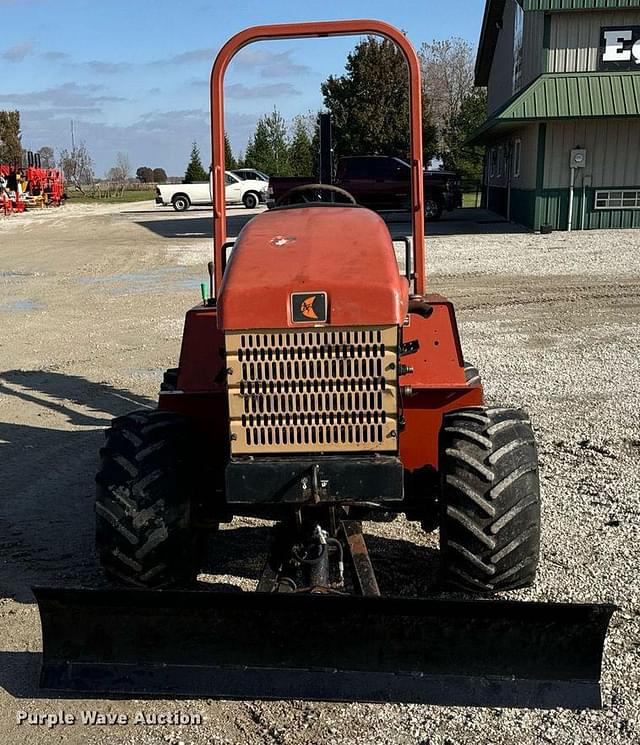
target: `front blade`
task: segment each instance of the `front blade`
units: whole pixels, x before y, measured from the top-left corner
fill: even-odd
[[[298,699],[344,701],[401,702],[479,706],[598,708],[601,704],[599,683],[604,640],[614,606],[529,603],[506,601],[457,601],[274,594],[127,590],[105,591],[33,588],[40,609],[43,637],[42,688],[66,691],[246,699]]]

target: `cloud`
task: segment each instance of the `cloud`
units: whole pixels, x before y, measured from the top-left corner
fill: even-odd
[[[105,74],[109,75],[124,72],[131,68],[130,64],[122,62],[113,62],[94,60],[85,63],[81,63],[81,66],[88,68],[92,72],[98,74]]]
[[[310,66],[294,62],[291,58],[292,50],[276,53],[260,48],[246,48],[240,52],[233,62],[234,70],[247,71],[258,71],[262,78],[272,78],[295,77],[309,74],[311,70]]]
[[[188,64],[194,62],[201,62],[203,61],[212,62],[218,50],[211,48],[202,48],[185,52],[168,59],[160,60],[153,63],[154,65],[159,63],[172,64]]]
[[[275,97],[294,96],[300,95],[300,91],[289,83],[279,83],[267,85],[247,86],[240,83],[236,83],[226,87],[225,93],[227,98],[238,99],[273,98]]]
[[[10,47],[3,52],[1,56],[4,59],[10,62],[18,62],[23,61],[26,57],[30,55],[33,49],[33,42],[24,42]]]
[[[51,62],[64,61],[71,59],[71,55],[67,53],[58,51],[52,51],[54,50],[42,53],[41,57]]]
[[[208,112],[203,109],[152,111],[144,114],[131,124],[121,125],[110,125],[100,122],[73,119],[76,125],[76,141],[85,141],[94,161],[96,173],[100,175],[113,165],[117,153],[121,151],[129,154],[133,170],[141,165],[165,168],[170,175],[181,175],[186,167],[193,140],[200,146],[203,164],[210,162],[210,125]],[[58,154],[61,148],[69,147],[69,125],[68,118],[51,117],[49,111],[22,111],[21,124],[25,146],[37,149],[45,144],[51,146]],[[228,112],[226,116],[226,124],[232,143],[244,144],[255,128],[258,115]]]
[[[91,84],[87,85],[79,85],[75,83],[67,83],[39,91],[24,93],[0,93],[0,103],[5,103],[22,106],[27,105],[35,109],[47,106],[58,109],[72,107],[93,108],[100,103],[122,101],[126,99],[116,96],[102,94],[103,86]]]

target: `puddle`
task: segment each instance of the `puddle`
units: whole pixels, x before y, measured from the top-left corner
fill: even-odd
[[[0,304],[0,312],[22,312],[26,311],[39,310],[43,307],[40,302],[30,299],[19,299]]]
[[[106,293],[119,294],[153,292],[157,292],[169,289],[199,289],[201,281],[207,281],[206,276],[202,278],[185,278],[186,270],[181,267],[167,267],[146,272],[124,273],[94,277],[83,277],[76,279],[79,284],[102,287]]]
[[[42,276],[38,272],[24,272],[8,270],[0,270],[0,278],[28,277]]]

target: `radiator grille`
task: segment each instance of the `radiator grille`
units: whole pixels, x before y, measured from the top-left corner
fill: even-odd
[[[226,333],[226,345],[232,454],[302,452],[396,451],[397,444],[397,327],[376,328],[327,328],[298,331],[266,330]]]

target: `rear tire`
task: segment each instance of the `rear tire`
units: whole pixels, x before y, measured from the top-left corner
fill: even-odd
[[[250,209],[254,209],[258,207],[259,203],[259,196],[254,192],[246,192],[243,197],[243,201],[245,208]]]
[[[445,415],[440,436],[441,495],[440,502],[440,544],[443,579],[446,585],[477,593],[492,593],[530,586],[535,577],[539,556],[540,534],[540,499],[537,454],[533,433],[525,413],[517,410],[479,407],[452,412]]]
[[[437,221],[441,219],[443,211],[443,203],[432,199],[426,199],[425,202],[425,219],[428,221]]]
[[[150,588],[191,584],[197,577],[197,537],[191,521],[193,475],[187,466],[192,449],[189,421],[171,412],[155,410],[140,410],[114,419],[106,434],[107,445],[100,451],[101,469],[97,475],[96,522],[96,544],[101,564],[107,573],[127,585]]]
[[[185,195],[178,195],[173,198],[172,203],[175,210],[179,212],[186,211],[190,206],[190,202],[189,198]]]

